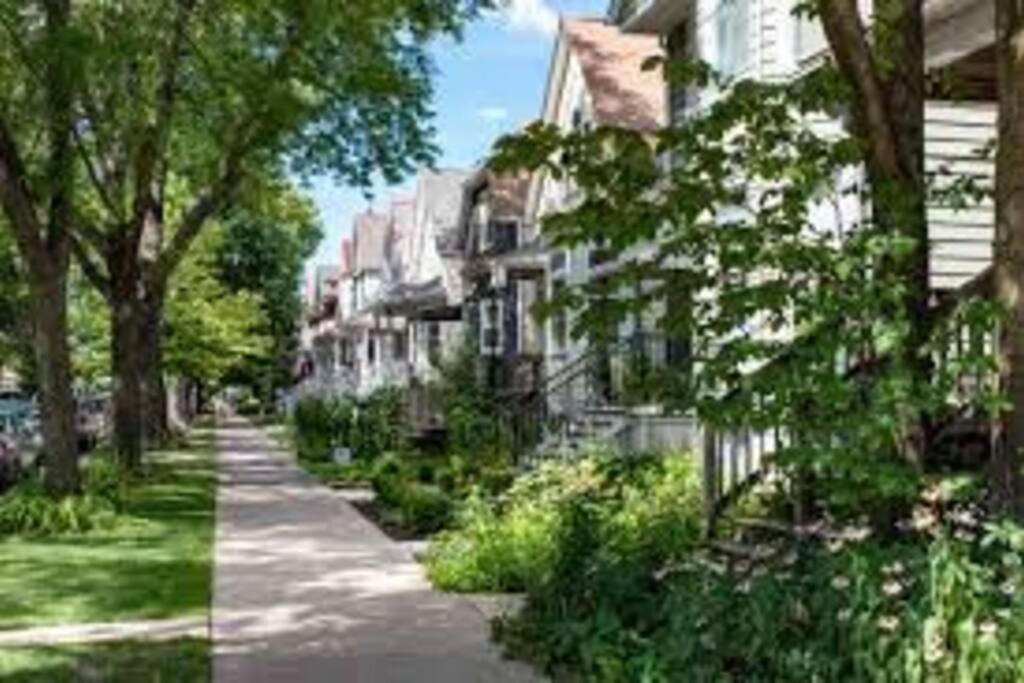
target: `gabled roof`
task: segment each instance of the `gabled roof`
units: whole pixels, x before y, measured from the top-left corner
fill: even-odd
[[[387,250],[391,221],[389,216],[369,211],[356,215],[354,223],[354,246],[353,275],[357,276],[368,271],[378,271],[384,268],[386,264]]]
[[[353,268],[353,246],[351,238],[342,239],[340,251],[340,265],[339,278],[351,277]]]
[[[420,170],[417,182],[417,232],[422,231],[427,224],[432,225],[435,246],[439,252],[446,253],[454,244],[462,208],[463,187],[472,172],[464,169],[425,169]]]
[[[643,70],[644,63],[648,58],[664,54],[656,36],[627,34],[602,19],[576,18],[562,20],[560,40],[565,40],[569,51],[579,60],[594,107],[594,117],[598,124],[631,128],[644,131],[655,131],[665,126],[667,121],[667,87],[661,69]]]

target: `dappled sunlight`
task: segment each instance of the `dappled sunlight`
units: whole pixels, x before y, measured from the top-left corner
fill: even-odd
[[[386,536],[351,507],[341,496],[300,471],[288,454],[273,446],[262,432],[234,423],[221,431],[221,462],[213,620],[216,682],[267,680],[340,681],[505,681],[532,680],[524,667],[502,661],[495,647],[488,642],[489,628],[484,616],[467,600],[434,592],[409,551]]]

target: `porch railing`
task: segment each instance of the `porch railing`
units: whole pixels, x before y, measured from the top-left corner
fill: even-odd
[[[720,516],[744,493],[773,473],[772,457],[782,448],[792,445],[792,435],[780,426],[762,429],[742,425],[729,428],[705,428],[702,460],[704,496],[708,534],[713,533]],[[959,289],[947,294],[933,305],[931,315],[937,330],[946,325],[945,343],[931,353],[932,366],[943,372],[949,372],[954,380],[947,399],[949,414],[945,417],[946,425],[963,419],[980,392],[992,389],[995,378],[989,369],[981,365],[960,363],[970,355],[995,352],[998,330],[981,330],[955,314],[961,304],[971,300],[991,298],[992,286],[991,269],[987,269]],[[874,358],[868,363],[844,356],[842,368],[851,382],[877,372],[887,359]],[[794,341],[781,355],[756,370],[754,374],[776,370],[782,364],[789,362],[798,350],[813,342],[816,335],[812,333]],[[728,400],[729,394],[738,395],[741,389],[737,388],[727,393],[723,400]]]

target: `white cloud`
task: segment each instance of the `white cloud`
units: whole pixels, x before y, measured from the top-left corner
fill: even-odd
[[[558,25],[558,13],[548,4],[548,0],[506,0],[506,4],[500,11],[500,15],[505,23],[514,30],[541,34],[547,36],[556,32]]]
[[[488,106],[478,109],[478,116],[483,119],[489,121],[500,121],[505,120],[508,116],[508,112],[505,108],[496,106]]]

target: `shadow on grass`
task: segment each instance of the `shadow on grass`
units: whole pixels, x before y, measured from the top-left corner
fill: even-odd
[[[210,649],[207,640],[184,639],[160,643],[128,641],[114,644],[97,645],[0,649],[0,678],[7,683],[198,683],[210,680]]]
[[[11,538],[0,542],[0,629],[14,629],[58,623],[106,622],[123,620],[153,619],[204,614],[209,609],[216,481],[209,447],[198,448],[209,441],[192,439],[189,450],[154,454],[144,478],[131,490],[123,519],[114,527],[85,535],[41,538]]]

